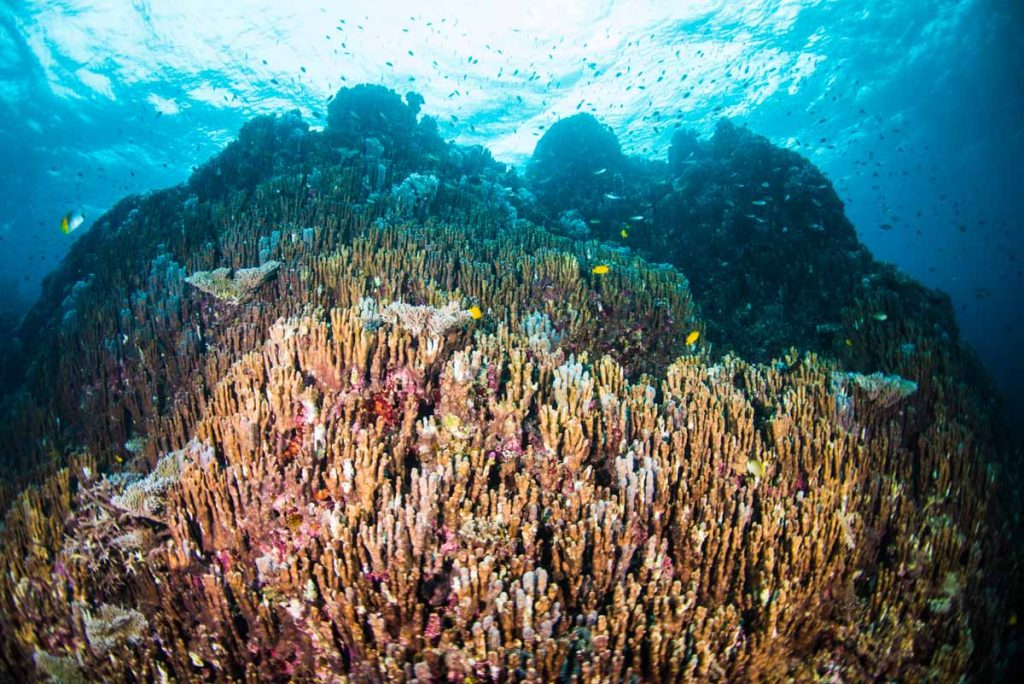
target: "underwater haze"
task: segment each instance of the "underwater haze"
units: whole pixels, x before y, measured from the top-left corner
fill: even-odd
[[[951,295],[962,331],[999,381],[1005,397],[1021,406],[1018,389],[1024,377],[1020,216],[1024,215],[1024,59],[1021,3],[996,0],[950,0],[922,3],[877,1],[641,2],[342,2],[84,2],[11,0],[0,9],[0,214],[2,309],[7,319],[21,315],[38,294],[40,279],[58,263],[76,237],[58,231],[61,215],[79,208],[89,224],[123,196],[175,184],[234,137],[243,122],[258,114],[298,109],[311,125],[323,125],[327,101],[342,85],[369,82],[424,95],[424,112],[437,118],[445,138],[485,145],[498,160],[522,166],[545,130],[560,117],[589,111],[615,132],[627,153],[664,159],[672,133],[681,125],[706,133],[723,116],[807,157],[833,181],[860,238],[876,257]]]

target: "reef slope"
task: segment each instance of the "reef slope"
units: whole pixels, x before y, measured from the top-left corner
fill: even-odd
[[[324,133],[313,132],[295,115],[257,119],[184,186],[123,201],[80,240],[23,326],[25,383],[6,399],[3,416],[5,522],[0,538],[0,666],[8,676],[48,676],[58,681],[246,681],[293,678],[300,681],[681,681],[947,679],[997,674],[1006,656],[1010,614],[1020,597],[1014,478],[1003,477],[1009,456],[973,362],[944,323],[945,310],[892,271],[844,303],[831,339],[755,363],[717,350],[750,348],[751,340],[731,341],[728,315],[711,326],[683,271],[641,257],[676,236],[669,220],[635,248],[560,234],[558,193],[545,195],[543,161],[521,179],[480,149],[445,144],[415,97],[361,85],[335,97]],[[663,209],[718,220],[685,197],[701,181],[686,164]],[[854,238],[836,240],[862,270],[876,269]],[[633,168],[605,139],[603,168]],[[653,165],[617,182],[657,187],[638,178],[667,172]],[[690,159],[679,140],[668,167]],[[701,168],[707,177],[723,173],[721,159]],[[820,336],[804,327],[795,343]]]

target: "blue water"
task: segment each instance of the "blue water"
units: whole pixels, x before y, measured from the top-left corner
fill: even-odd
[[[243,122],[258,114],[297,108],[314,126],[323,125],[327,100],[340,86],[368,82],[421,93],[449,139],[486,145],[498,159],[521,167],[544,131],[559,118],[587,110],[612,127],[628,153],[664,158],[677,123],[705,132],[723,115],[809,157],[833,181],[862,240],[881,260],[892,261],[913,277],[951,294],[963,333],[1001,383],[1005,397],[1023,414],[1017,388],[1024,378],[1024,324],[1021,305],[1024,196],[1024,11],[1019,0],[858,1],[660,2],[534,1],[496,4],[477,2],[154,2],[115,0],[56,2],[7,0],[0,13],[0,318],[16,319],[38,295],[41,280],[99,215],[125,195],[176,184],[233,138]],[[88,219],[80,231],[66,236],[57,229],[61,215],[78,207]]]

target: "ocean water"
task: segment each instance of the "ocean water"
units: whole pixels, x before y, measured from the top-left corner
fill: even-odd
[[[0,678],[66,681],[901,681],[1014,680],[1024,644],[1023,396],[1024,8],[1015,1],[532,2],[11,2],[0,7]]]
[[[612,127],[627,152],[662,159],[677,125],[708,132],[719,117],[727,117],[810,159],[833,181],[860,238],[876,257],[952,297],[959,325],[1019,414],[1024,330],[1021,318],[1024,122],[1024,81],[1020,3],[996,0],[945,0],[921,5],[905,2],[526,2],[495,6],[457,2],[320,3],[84,2],[12,0],[0,8],[0,229],[4,316],[15,320],[38,295],[41,278],[58,264],[78,235],[64,236],[56,228],[65,212],[79,208],[89,224],[122,197],[177,183],[234,137],[242,123],[255,115],[297,108],[312,126],[323,125],[327,100],[342,85],[368,82],[421,93],[444,138],[486,145],[497,159],[521,167],[546,128],[560,118],[583,110]]]

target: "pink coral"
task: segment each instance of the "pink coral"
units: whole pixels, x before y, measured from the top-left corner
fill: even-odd
[[[424,633],[424,637],[429,641],[433,641],[439,638],[442,630],[441,616],[435,612],[430,614]]]

